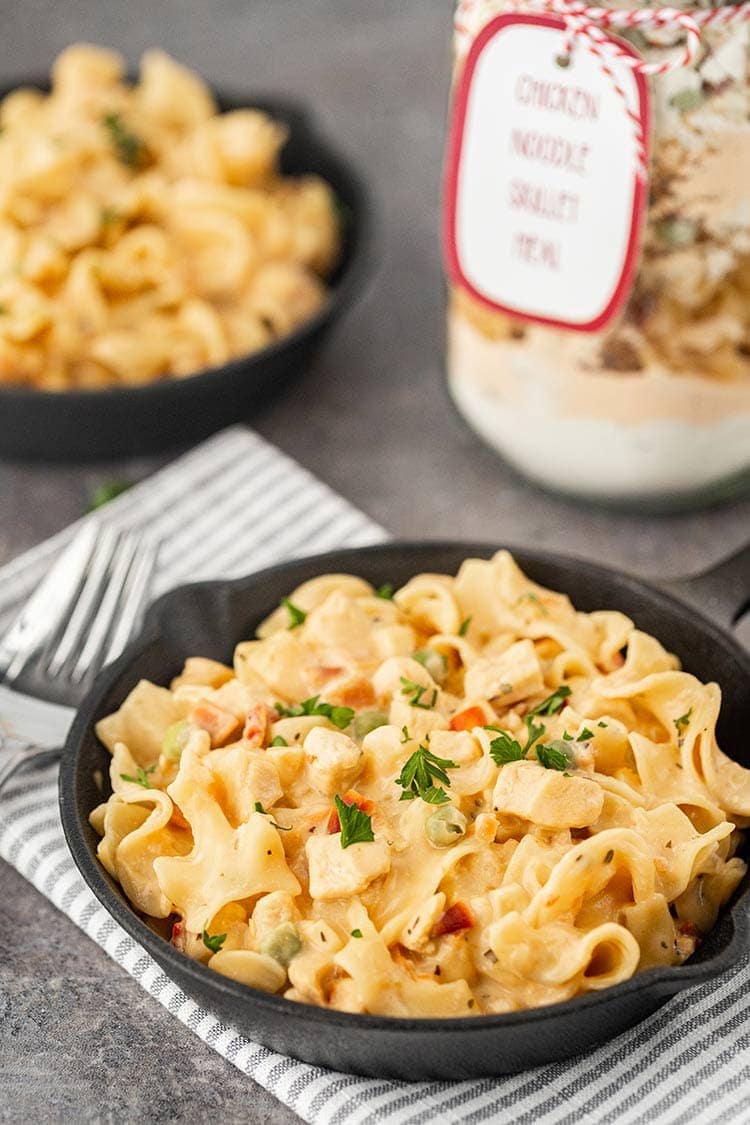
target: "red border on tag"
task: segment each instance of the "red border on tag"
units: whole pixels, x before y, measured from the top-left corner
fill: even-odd
[[[629,240],[622,271],[617,285],[605,309],[593,320],[584,324],[575,324],[526,313],[498,304],[474,288],[463,273],[459,259],[455,234],[458,176],[469,96],[475,68],[485,45],[508,24],[529,24],[565,30],[565,21],[555,15],[505,14],[497,17],[485,26],[472,44],[454,95],[446,149],[444,178],[443,241],[446,270],[451,281],[468,291],[473,298],[489,309],[505,313],[519,320],[580,332],[595,332],[604,327],[618,312],[630,293],[639,256],[641,237],[648,201],[648,184],[634,175],[633,205]],[[646,159],[650,157],[651,121],[647,81],[639,70],[634,75],[638,97]],[[628,42],[616,37],[619,45],[634,58],[641,58]]]

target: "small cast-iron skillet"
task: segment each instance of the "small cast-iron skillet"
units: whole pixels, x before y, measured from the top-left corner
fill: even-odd
[[[328,295],[320,311],[293,332],[266,348],[183,378],[169,378],[139,386],[118,386],[94,390],[46,391],[0,382],[0,456],[58,462],[114,459],[162,452],[172,447],[192,445],[219,428],[246,417],[251,408],[264,404],[305,372],[328,331],[361,286],[372,261],[369,197],[364,184],[347,160],[321,137],[306,109],[296,103],[259,94],[218,92],[216,96],[221,111],[250,107],[260,109],[287,126],[289,135],[281,154],[281,171],[286,175],[318,174],[332,186],[340,206],[343,251],[334,275],[327,281]],[[21,84],[49,91],[49,80],[25,81],[0,88],[0,98]]]
[[[252,636],[255,627],[297,584],[325,572],[350,572],[378,585],[389,581],[398,586],[422,571],[454,574],[464,557],[490,557],[496,546],[454,543],[396,543],[336,552],[276,566],[241,580],[202,583],[180,588],[162,597],[150,610],[142,636],[99,678],[77,714],[64,751],[60,782],[60,804],[67,841],[85,881],[112,916],[190,996],[251,1038],[278,1051],[318,1065],[375,1076],[456,1079],[512,1072],[581,1053],[643,1019],[679,990],[713,978],[733,965],[747,948],[750,929],[747,877],[694,957],[683,966],[651,969],[615,987],[543,1008],[509,1014],[449,1019],[404,1019],[342,1013],[286,1000],[232,981],[185,957],[146,926],[96,859],[97,836],[88,823],[88,814],[103,798],[94,776],[108,778],[109,755],[94,735],[94,722],[116,709],[142,676],[163,685],[179,672],[186,656],[199,654],[228,661],[237,642]],[[725,632],[674,597],[611,569],[552,554],[512,549],[519,564],[534,581],[567,594],[581,611],[609,608],[621,610],[680,657],[685,668],[704,680],[716,680],[724,690],[718,740],[728,754],[750,767],[750,656]],[[750,547],[692,588],[728,611],[729,599],[750,594]]]

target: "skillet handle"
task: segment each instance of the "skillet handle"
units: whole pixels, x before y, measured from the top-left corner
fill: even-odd
[[[663,580],[658,583],[665,590],[699,609],[703,614],[729,630],[750,608],[750,542],[735,553],[709,569],[696,575],[680,579]]]

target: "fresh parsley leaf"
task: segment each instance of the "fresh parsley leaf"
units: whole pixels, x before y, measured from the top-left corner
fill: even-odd
[[[375,595],[377,597],[384,600],[393,600],[394,591],[395,589],[393,583],[386,583],[377,588]]]
[[[113,112],[105,115],[102,120],[102,124],[108,133],[110,141],[119,160],[125,165],[134,170],[139,170],[149,163],[150,157],[147,145],[139,136],[131,131],[124,123],[119,113]]]
[[[607,723],[603,721],[599,721],[596,725],[600,728],[604,728],[606,729],[608,725]]]
[[[374,836],[370,815],[358,809],[356,805],[347,805],[339,795],[335,795],[334,801],[338,814],[341,832],[341,846],[343,850],[352,844],[362,842],[374,842]]]
[[[280,605],[287,610],[289,617],[288,629],[292,630],[300,626],[305,622],[307,615],[305,611],[293,604],[289,598],[283,598]]]
[[[529,713],[524,720],[527,732],[527,740],[524,749],[524,755],[528,752],[536,741],[537,741],[545,734],[546,728],[543,724],[534,725],[532,713]]]
[[[472,620],[472,616],[469,616],[461,622],[460,627],[459,625],[458,636],[465,637],[471,624]]]
[[[270,816],[264,808],[261,802],[257,801],[253,803],[255,811],[261,814]],[[271,825],[281,831],[291,831],[291,827],[285,827],[280,825],[274,821],[270,820]]]
[[[566,770],[570,764],[565,753],[558,749],[550,745],[546,746],[541,744],[536,747],[536,757],[540,764],[546,769],[554,769],[560,771]]]
[[[138,784],[147,789],[152,787],[148,777],[157,769],[155,764],[145,769],[139,766],[137,770],[136,776],[130,775],[120,774],[121,779],[130,782]]]
[[[559,712],[564,705],[565,701],[571,694],[571,689],[566,685],[560,685],[553,693],[529,711],[527,717],[532,716],[551,716]]]
[[[287,706],[279,702],[275,702],[275,709],[281,717],[323,716],[329,719],[333,725],[342,730],[349,726],[355,714],[354,710],[348,707],[336,706],[329,703],[320,702],[320,696],[315,696],[298,704]]]
[[[495,763],[499,766],[515,761],[522,760],[525,756],[524,751],[519,742],[510,735],[502,731],[490,744],[490,755]]]
[[[204,945],[214,954],[219,952],[227,937],[226,933],[219,935],[209,935],[204,924],[202,935],[202,940]]]
[[[589,740],[593,738],[594,736],[593,732],[588,728],[584,728],[576,737],[576,741],[581,742]]]
[[[406,761],[396,782],[403,790],[400,800],[412,800],[418,797],[430,804],[444,804],[450,800],[445,790],[435,785],[436,781],[450,787],[450,780],[445,770],[459,768],[453,760],[441,758],[432,753],[426,745],[420,744],[418,748]]]
[[[268,746],[273,747],[288,747],[288,742],[282,737],[284,736],[276,735]]]
[[[361,929],[356,928],[351,931],[351,936],[355,938],[362,938],[363,936]]]
[[[434,689],[429,703],[422,702],[422,697],[428,689],[402,676],[400,679],[403,694],[413,696],[407,701],[410,706],[423,709],[428,710],[433,708],[437,699],[437,689]]]
[[[574,740],[574,736],[566,731],[565,731],[562,736],[564,741],[572,741]]]
[[[692,706],[685,714],[673,721],[677,732],[678,736],[682,736],[689,725],[693,710]]]
[[[131,488],[134,482],[122,480],[106,482],[96,487],[91,495],[89,502],[85,510],[85,514],[95,511],[111,501]]]

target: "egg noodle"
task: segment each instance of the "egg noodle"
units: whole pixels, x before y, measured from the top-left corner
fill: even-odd
[[[124,81],[124,59],[111,51],[79,44],[63,51],[53,66],[51,93],[19,88],[1,100],[0,110],[0,380],[50,390],[145,383],[164,376],[185,376],[257,350],[284,336],[315,313],[327,298],[324,283],[340,255],[340,228],[334,196],[329,186],[316,176],[282,177],[278,155],[286,139],[286,128],[254,108],[219,113],[213,95],[199,77],[156,49],[144,53],[137,84]]]
[[[190,659],[169,690],[142,680],[116,713],[98,722],[97,733],[112,754],[110,798],[92,813],[100,860],[141,914],[180,950],[230,978],[296,1000],[342,1010],[391,1016],[444,1017],[507,1012],[553,1003],[612,985],[652,966],[679,964],[691,955],[742,877],[746,864],[734,854],[750,815],[750,772],[726,757],[715,742],[721,690],[680,670],[678,660],[619,611],[577,612],[567,597],[530,582],[506,551],[489,560],[467,559],[454,577],[421,573],[395,592],[347,575],[323,575],[298,587],[234,654],[234,669],[201,657]]]

